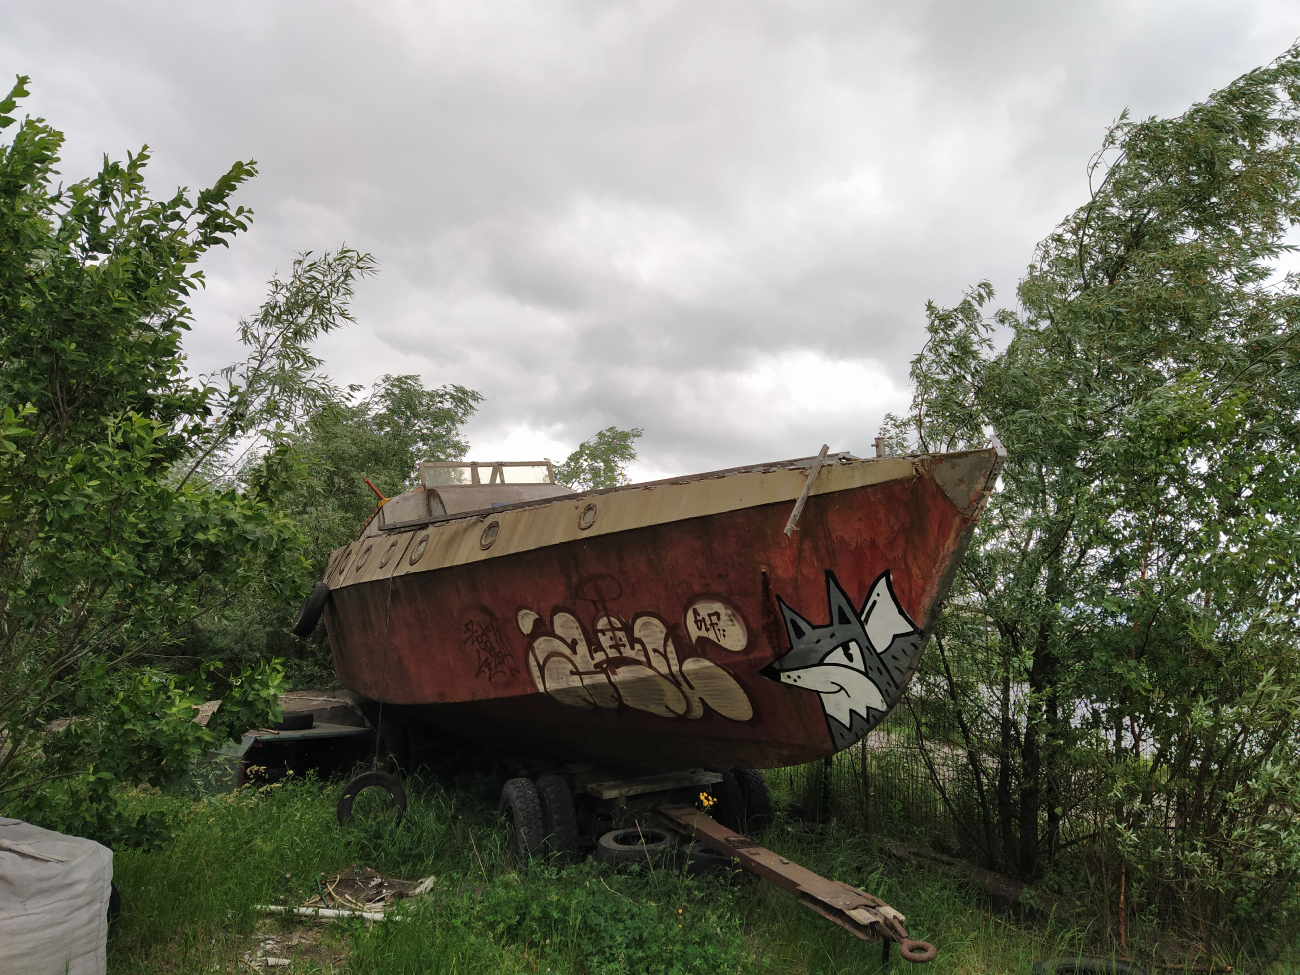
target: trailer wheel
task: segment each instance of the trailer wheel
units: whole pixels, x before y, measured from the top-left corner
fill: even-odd
[[[343,825],[351,818],[355,799],[363,790],[373,787],[381,789],[389,795],[392,807],[396,812],[393,825],[399,824],[407,807],[406,794],[399,780],[387,772],[375,770],[358,775],[346,786],[338,802],[336,813],[339,824]]]
[[[673,837],[666,830],[642,825],[608,831],[598,839],[595,854],[596,860],[616,867],[633,864],[646,864],[665,858],[673,852],[675,845]]]
[[[536,787],[544,817],[547,853],[558,863],[567,863],[576,858],[578,851],[578,827],[576,810],[572,794],[565,779],[558,775],[544,775],[537,779]]]
[[[546,830],[545,821],[537,788],[528,778],[517,777],[507,781],[503,787],[499,804],[499,811],[510,827],[512,844],[517,859],[521,864],[545,853]]]
[[[746,810],[745,797],[734,773],[730,771],[722,771],[722,781],[712,785],[709,790],[716,802],[709,810],[709,815],[716,821],[729,829],[740,832],[745,829]]]
[[[302,638],[309,637],[319,622],[324,610],[330,591],[329,585],[324,582],[317,582],[308,596],[301,605],[292,625],[292,632]]]
[[[767,783],[761,771],[754,769],[735,769],[733,773],[737,781],[744,800],[746,821],[745,830],[762,831],[768,828],[774,820],[774,809]]]

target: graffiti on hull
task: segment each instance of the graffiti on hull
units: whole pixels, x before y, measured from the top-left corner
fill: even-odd
[[[668,624],[654,613],[639,613],[626,622],[606,609],[587,631],[572,612],[557,608],[547,626],[537,612],[524,608],[516,614],[520,630],[529,640],[527,664],[537,689],[562,704],[585,709],[610,709],[625,706],[667,718],[699,719],[708,708],[726,718],[744,722],[754,715],[746,692],[729,672],[700,654],[679,658]],[[686,608],[685,629],[693,644],[704,638],[731,652],[744,651],[749,639],[740,614],[720,599],[700,598]]]
[[[830,570],[826,572],[829,623],[815,626],[777,597],[791,649],[761,671],[765,677],[818,694],[835,747],[842,750],[865,736],[885,715],[913,667],[925,638],[896,599],[888,569],[875,580],[863,605],[858,609]]]

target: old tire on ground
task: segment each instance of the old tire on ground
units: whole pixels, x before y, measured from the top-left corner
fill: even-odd
[[[693,842],[688,849],[685,866],[687,874],[700,875],[713,872],[725,868],[737,868],[739,864],[736,859],[716,851],[700,842]]]
[[[275,724],[275,729],[284,731],[307,730],[314,727],[314,714],[308,710],[304,712],[285,712],[280,721]]]
[[[708,810],[708,814],[717,822],[727,828],[739,832],[744,832],[746,815],[745,798],[735,775],[730,771],[722,771],[722,781],[710,786],[709,791],[716,801]]]
[[[565,779],[558,775],[543,775],[536,780],[536,788],[543,812],[546,849],[546,854],[558,863],[567,863],[576,858],[578,851],[578,827],[576,810],[572,794]]]
[[[607,832],[598,839],[595,854],[597,861],[617,867],[634,864],[649,864],[660,861],[673,853],[676,845],[673,836],[664,829],[637,824]]]
[[[309,637],[319,622],[329,597],[330,589],[327,583],[317,582],[310,593],[301,605],[292,625],[292,632],[302,638]]]
[[[749,831],[761,831],[767,829],[774,821],[774,809],[766,779],[760,771],[755,769],[737,769],[732,771],[743,795],[746,820],[744,830]]]
[[[1089,975],[1146,975],[1141,968],[1115,959],[1084,956],[1072,956],[1048,959],[1035,964],[1032,970],[1035,975],[1073,975],[1077,973]]]
[[[339,824],[344,825],[352,816],[353,804],[358,794],[367,788],[379,788],[389,795],[392,807],[397,811],[394,825],[400,822],[407,807],[407,798],[403,787],[396,777],[384,771],[375,770],[361,774],[348,783],[339,799],[336,811]]]
[[[519,777],[508,780],[503,787],[499,804],[499,811],[506,820],[511,832],[511,842],[517,861],[522,863],[545,854],[546,826],[538,791],[533,782],[526,778]]]

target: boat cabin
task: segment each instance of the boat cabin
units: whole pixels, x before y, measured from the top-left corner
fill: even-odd
[[[537,461],[455,462],[421,461],[417,467],[419,482],[417,487],[387,501],[380,510],[376,528],[383,529],[452,517],[470,512],[559,497],[575,493],[571,487],[555,482],[552,461]]]

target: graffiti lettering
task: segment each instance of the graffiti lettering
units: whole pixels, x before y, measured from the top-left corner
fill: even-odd
[[[685,627],[692,643],[704,638],[726,649],[736,652],[743,651],[749,642],[746,628],[738,612],[727,603],[717,599],[700,598],[692,603],[685,614]]]
[[[463,629],[462,647],[476,653],[478,662],[475,677],[486,677],[489,682],[512,677],[518,673],[518,666],[512,657],[504,649],[495,620],[489,618],[480,620],[471,619],[466,622]]]
[[[720,716],[742,722],[753,717],[753,708],[744,690],[730,673],[700,654],[680,660],[666,622],[650,613],[637,614],[629,623],[609,613],[602,614],[592,626],[596,639],[591,641],[585,628],[571,612],[555,610],[548,629],[540,625],[541,616],[527,608],[517,614],[520,631],[530,638],[527,660],[536,688],[562,704],[586,709],[628,707],[668,718],[698,719],[704,715],[706,704]],[[729,620],[739,620],[733,610],[726,606],[713,621],[703,617],[720,637],[715,641],[731,649],[744,649],[743,625],[738,647],[736,631],[722,632]]]

